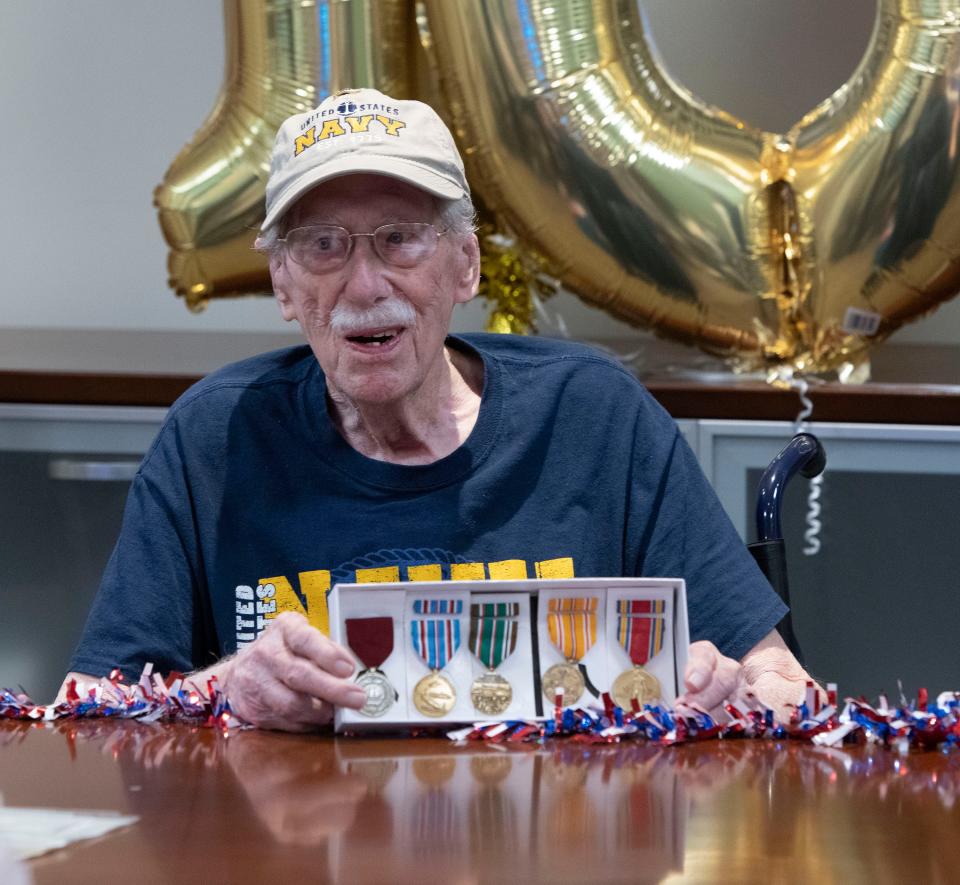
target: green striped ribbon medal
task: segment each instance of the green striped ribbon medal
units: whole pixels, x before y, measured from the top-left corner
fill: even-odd
[[[471,651],[488,670],[472,682],[471,697],[474,707],[484,715],[500,715],[509,707],[512,700],[512,689],[508,681],[495,670],[515,651],[518,633],[519,603],[477,603],[471,605],[471,616],[469,644]]]

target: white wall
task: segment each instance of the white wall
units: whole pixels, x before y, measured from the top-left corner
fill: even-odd
[[[6,258],[0,280],[0,330],[35,329],[180,330],[184,331],[296,333],[280,320],[270,298],[215,302],[203,315],[191,315],[166,285],[166,247],[157,224],[151,194],[172,159],[208,114],[223,77],[222,7],[219,0],[86,0],[80,3],[63,0],[0,0],[0,113],[4,122],[0,151],[3,209],[0,213],[0,238]],[[852,70],[866,40],[862,19],[866,0],[812,0],[800,5],[781,0],[644,0],[657,42],[670,69],[693,90],[765,127],[772,108],[792,119],[812,102],[824,96]],[[550,303],[577,337],[637,337],[637,333],[567,295]],[[960,298],[929,319],[897,334],[896,341],[960,342]],[[783,64],[795,35],[811,42],[812,58]],[[484,312],[479,304],[460,318],[458,328],[481,328]],[[816,55],[831,34],[830,53],[839,63],[832,68]],[[762,66],[762,73],[743,81],[743,64]],[[849,28],[838,21],[852,15]]]
[[[5,123],[0,153],[6,211],[0,213],[0,238],[8,257],[0,282],[0,326],[46,328],[277,330],[283,326],[270,299],[236,301],[194,317],[166,286],[166,250],[152,204],[152,192],[170,162],[209,112],[223,77],[222,7],[218,0],[90,0],[80,3],[59,0],[1,1],[0,56],[4,61],[0,87],[0,112]]]

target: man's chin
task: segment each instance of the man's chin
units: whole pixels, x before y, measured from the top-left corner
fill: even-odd
[[[413,386],[409,379],[399,372],[382,371],[352,373],[344,382],[336,385],[339,392],[355,405],[359,407],[364,405],[383,406],[398,402],[411,392]]]

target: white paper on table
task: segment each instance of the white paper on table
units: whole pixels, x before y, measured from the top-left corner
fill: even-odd
[[[0,839],[0,881],[7,885],[31,885],[32,879],[27,865],[10,853],[4,843]]]
[[[104,835],[114,830],[137,822],[139,817],[108,811],[63,810],[44,808],[12,807],[0,807],[0,839],[14,856],[23,860],[37,857],[49,851],[66,847],[76,842]]]

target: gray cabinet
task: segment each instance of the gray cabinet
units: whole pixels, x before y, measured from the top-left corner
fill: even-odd
[[[60,684],[118,532],[128,486],[165,413],[164,409],[0,405],[0,686],[15,688],[20,684],[38,701],[49,701]]]
[[[899,679],[908,697],[924,686],[932,692],[960,687],[960,545],[957,512],[960,502],[960,428],[906,425],[818,424],[809,427],[823,441],[829,458],[820,496],[820,552],[805,557],[809,482],[798,475],[789,486],[783,508],[795,629],[812,674],[839,683],[840,691],[873,696],[882,689],[894,696]],[[794,433],[790,422],[699,421],[699,460],[744,540],[754,540],[755,489],[764,468]]]

